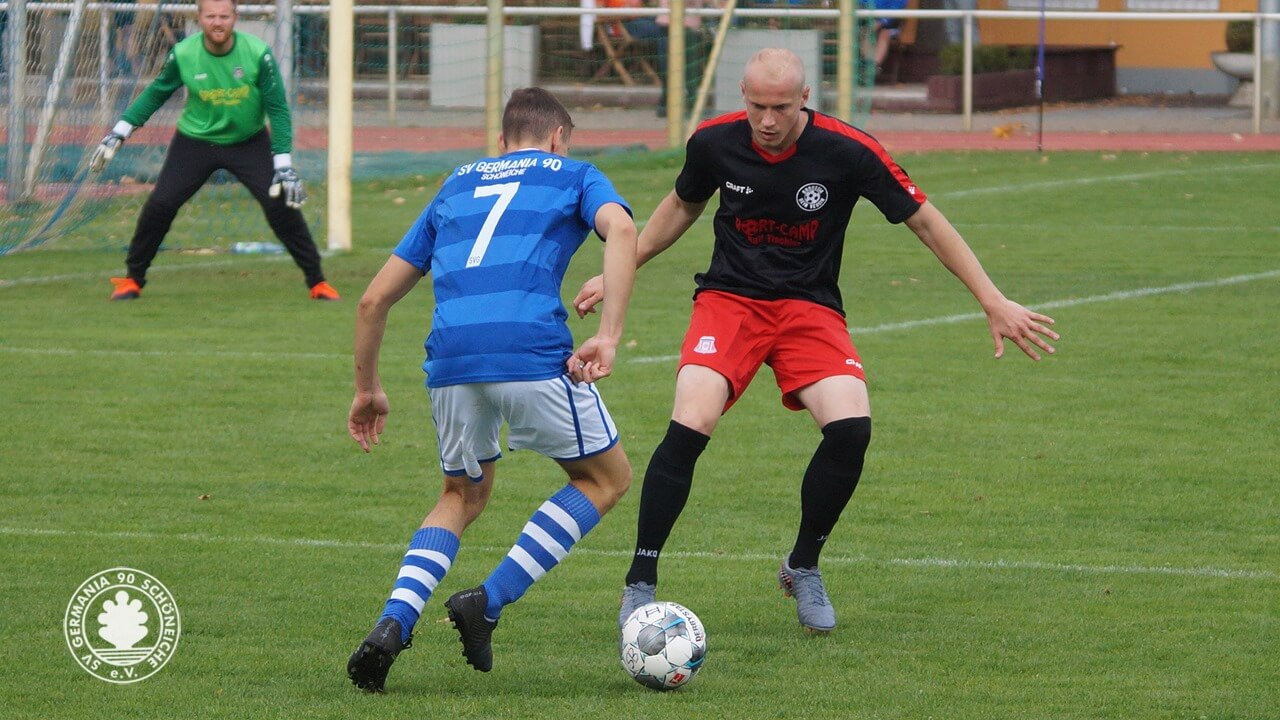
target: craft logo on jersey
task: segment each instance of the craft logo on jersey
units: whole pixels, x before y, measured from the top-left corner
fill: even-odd
[[[238,80],[243,79],[245,75],[244,69],[240,66],[236,66],[233,71],[233,77]]]
[[[810,212],[816,211],[822,208],[827,202],[829,196],[826,188],[822,184],[816,183],[810,183],[801,187],[797,193],[796,200],[800,208]]]
[[[694,350],[695,353],[704,354],[715,354],[717,351],[714,336],[701,336]]]
[[[132,568],[118,567],[99,572],[79,586],[68,605],[64,619],[64,632],[68,648],[81,667],[99,679],[116,684],[127,684],[137,682],[157,673],[175,653],[180,634],[180,617],[174,597],[163,584],[147,573]]]

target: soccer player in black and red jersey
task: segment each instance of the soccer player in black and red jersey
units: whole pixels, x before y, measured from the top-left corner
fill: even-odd
[[[846,326],[838,281],[844,238],[853,207],[861,196],[867,199],[892,223],[905,223],[978,300],[986,315],[997,358],[1002,357],[1006,337],[1034,360],[1055,350],[1046,340],[1058,340],[1052,320],[1004,297],[956,230],[875,139],[848,124],[805,107],[809,95],[800,58],[785,49],[762,49],[747,63],[741,85],[746,109],[703,122],[688,141],[685,163],[672,191],[660,202],[638,238],[637,261],[641,265],[669,247],[689,229],[718,190],[721,198],[714,219],[714,249],[708,271],[695,276],[697,287],[691,321],[682,345],[671,423],[649,462],[641,495],[636,548],[623,593],[619,623],[637,606],[655,599],[658,557],[689,495],[695,464],[721,417],[743,393],[762,363],[772,367],[786,408],[809,411],[823,435],[801,481],[801,524],[792,551],[782,559],[778,580],[786,595],[796,598],[800,624],[815,633],[833,630],[837,621],[818,568],[820,551],[857,486],[871,434],[869,402],[862,365]],[[581,316],[605,298],[599,277],[587,281],[573,303]]]

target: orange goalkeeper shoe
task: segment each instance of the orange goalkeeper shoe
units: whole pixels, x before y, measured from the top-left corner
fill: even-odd
[[[310,292],[310,298],[318,300],[329,300],[333,301],[340,300],[340,295],[331,285],[324,281],[322,281],[311,287]]]
[[[139,298],[141,291],[141,287],[134,279],[126,277],[122,278],[114,277],[109,280],[114,286],[110,299],[114,301],[119,300],[129,300]]]

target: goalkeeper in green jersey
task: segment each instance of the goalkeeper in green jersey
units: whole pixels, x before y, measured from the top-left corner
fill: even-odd
[[[320,256],[300,208],[307,198],[301,180],[291,165],[292,127],[283,82],[271,51],[262,39],[234,30],[237,14],[236,0],[199,0],[196,8],[201,32],[180,42],[170,51],[158,76],[126,110],[122,118],[96,148],[89,167],[99,172],[136,127],[142,126],[179,87],[187,87],[188,98],[154,189],[141,210],[127,257],[127,278],[113,278],[112,300],[137,299],[146,281],[146,274],[178,211],[218,169],[226,169],[245,185],[262,207],[269,225],[302,270],[312,299],[339,300],[338,292],[324,280]],[[271,132],[265,128],[269,117]]]

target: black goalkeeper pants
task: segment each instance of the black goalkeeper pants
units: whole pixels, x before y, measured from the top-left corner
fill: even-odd
[[[300,210],[287,207],[283,193],[277,198],[269,197],[269,189],[274,172],[269,135],[266,129],[245,141],[230,145],[218,145],[175,133],[153,191],[142,208],[127,256],[128,277],[145,286],[145,275],[180,209],[205,183],[216,170],[225,169],[237,178],[260,204],[270,227],[304,273],[307,286],[311,287],[325,279],[321,267],[320,255]]]

